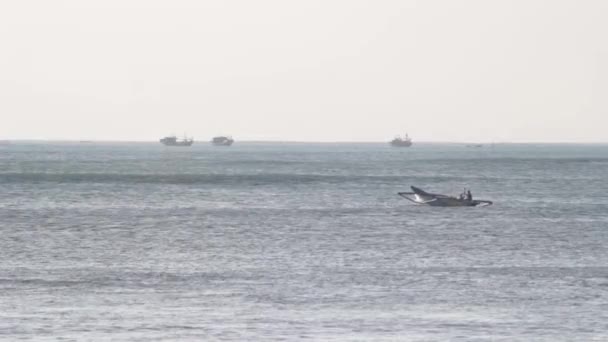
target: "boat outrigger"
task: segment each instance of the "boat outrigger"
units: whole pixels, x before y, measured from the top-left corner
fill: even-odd
[[[493,201],[481,200],[473,200],[471,193],[467,190],[466,194],[462,194],[459,198],[445,195],[429,193],[421,189],[411,185],[412,192],[400,192],[397,194],[416,204],[424,204],[432,206],[449,207],[464,207],[487,206],[492,205]]]

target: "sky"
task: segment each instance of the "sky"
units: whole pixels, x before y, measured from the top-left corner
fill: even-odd
[[[170,133],[191,135],[202,141],[224,133],[238,140],[343,141],[386,141],[407,131],[416,141],[492,142],[608,142],[608,0],[522,0],[500,1],[476,0],[214,0],[136,0],[72,1],[21,0],[0,2],[0,139],[155,140]]]

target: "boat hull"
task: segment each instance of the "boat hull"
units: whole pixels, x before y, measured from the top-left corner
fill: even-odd
[[[412,146],[413,143],[410,141],[391,141],[390,144],[391,146],[396,147],[408,147]]]
[[[215,146],[231,146],[233,143],[233,141],[226,141],[228,142],[223,142],[219,143],[213,142],[211,143]]]
[[[193,145],[193,142],[184,142],[170,143],[160,142],[164,144],[162,145],[173,147],[188,147]]]

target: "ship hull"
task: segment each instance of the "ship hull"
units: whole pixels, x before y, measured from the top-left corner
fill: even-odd
[[[173,147],[188,147],[193,145],[193,142],[181,142],[173,143],[161,142],[163,145]]]
[[[219,143],[213,142],[212,144],[215,146],[230,146],[234,143],[231,141],[227,142],[223,142]]]
[[[412,146],[412,142],[408,141],[392,141],[390,144],[391,146],[396,147],[408,147]]]

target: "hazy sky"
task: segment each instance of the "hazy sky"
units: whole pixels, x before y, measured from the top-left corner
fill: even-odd
[[[68,139],[153,140],[170,133],[186,133],[202,140],[217,134],[230,134],[241,140],[384,141],[406,130],[417,140],[454,141],[608,141],[608,1],[602,0],[364,0],[215,0],[93,0],[87,1],[9,0],[0,2],[0,139]]]

